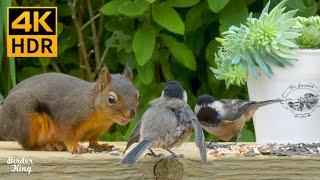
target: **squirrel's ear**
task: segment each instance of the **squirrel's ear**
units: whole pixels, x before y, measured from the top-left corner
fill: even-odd
[[[99,77],[96,83],[95,90],[95,91],[100,92],[106,88],[109,84],[111,80],[111,76],[108,69],[104,67],[103,67],[100,72]]]
[[[127,78],[131,81],[133,78],[133,76],[131,68],[130,69],[127,65],[124,70],[123,75],[124,76]]]

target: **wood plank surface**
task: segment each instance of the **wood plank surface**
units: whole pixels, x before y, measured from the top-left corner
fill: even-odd
[[[320,157],[273,157],[269,156],[247,157],[236,156],[232,157],[216,157],[208,156],[208,162],[202,163],[199,157],[198,150],[193,143],[186,143],[181,147],[173,150],[179,154],[184,154],[184,158],[176,160],[175,159],[159,158],[143,157],[137,165],[121,165],[122,153],[116,156],[106,152],[89,154],[76,155],[66,152],[24,151],[16,142],[0,142],[0,179],[96,179],[157,179],[181,179],[180,176],[184,179],[298,179],[320,179]],[[30,174],[23,172],[10,172],[13,168],[12,165],[8,165],[7,161],[9,157],[23,158],[23,157],[32,159],[33,164],[24,166],[30,166],[32,170]],[[109,143],[121,149],[125,148],[125,142]],[[166,153],[164,150],[156,149],[157,152]]]

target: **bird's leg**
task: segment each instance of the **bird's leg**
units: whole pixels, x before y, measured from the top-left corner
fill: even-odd
[[[146,156],[157,157],[161,157],[165,155],[161,153],[157,154],[151,149],[149,148],[150,153],[147,153]]]
[[[241,131],[238,131],[236,135],[236,136],[235,144],[236,146],[239,141],[242,134]]]
[[[184,157],[183,154],[177,154],[170,150],[171,149],[163,148],[166,150],[171,153],[171,155],[167,157],[172,158],[183,158]]]

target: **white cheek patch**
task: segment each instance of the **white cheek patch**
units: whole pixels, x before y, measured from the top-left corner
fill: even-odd
[[[225,107],[223,103],[219,101],[215,101],[212,103],[207,105],[213,109],[215,109],[220,115],[225,116],[227,112]]]
[[[183,94],[183,99],[187,104],[187,100],[188,100],[186,91],[184,91]]]
[[[199,111],[202,107],[201,105],[199,106],[200,105],[196,105],[194,110],[196,115],[197,115]]]

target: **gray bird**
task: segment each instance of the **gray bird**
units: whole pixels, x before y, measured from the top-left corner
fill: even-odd
[[[241,136],[242,130],[246,122],[250,120],[257,109],[263,106],[283,101],[278,99],[258,102],[254,101],[247,101],[239,99],[224,99],[216,100],[213,96],[206,94],[197,97],[197,103],[195,107],[195,113],[199,120],[202,128],[210,134],[216,136],[219,140],[228,141],[236,135],[236,144]]]
[[[140,121],[135,127],[127,144],[125,151],[135,142],[139,142],[137,146],[128,153],[123,159],[122,163],[131,164],[135,164],[146,149],[149,149],[150,155],[159,156],[152,151],[152,148],[162,148],[170,152],[172,157],[180,157],[169,149],[182,145],[184,142],[188,141],[194,129],[196,145],[199,148],[201,159],[206,162],[206,147],[203,133],[198,120],[194,113],[187,103],[187,96],[186,92],[182,87],[180,83],[176,81],[170,81],[165,84],[161,97],[155,99],[149,103],[151,105],[142,116]]]

